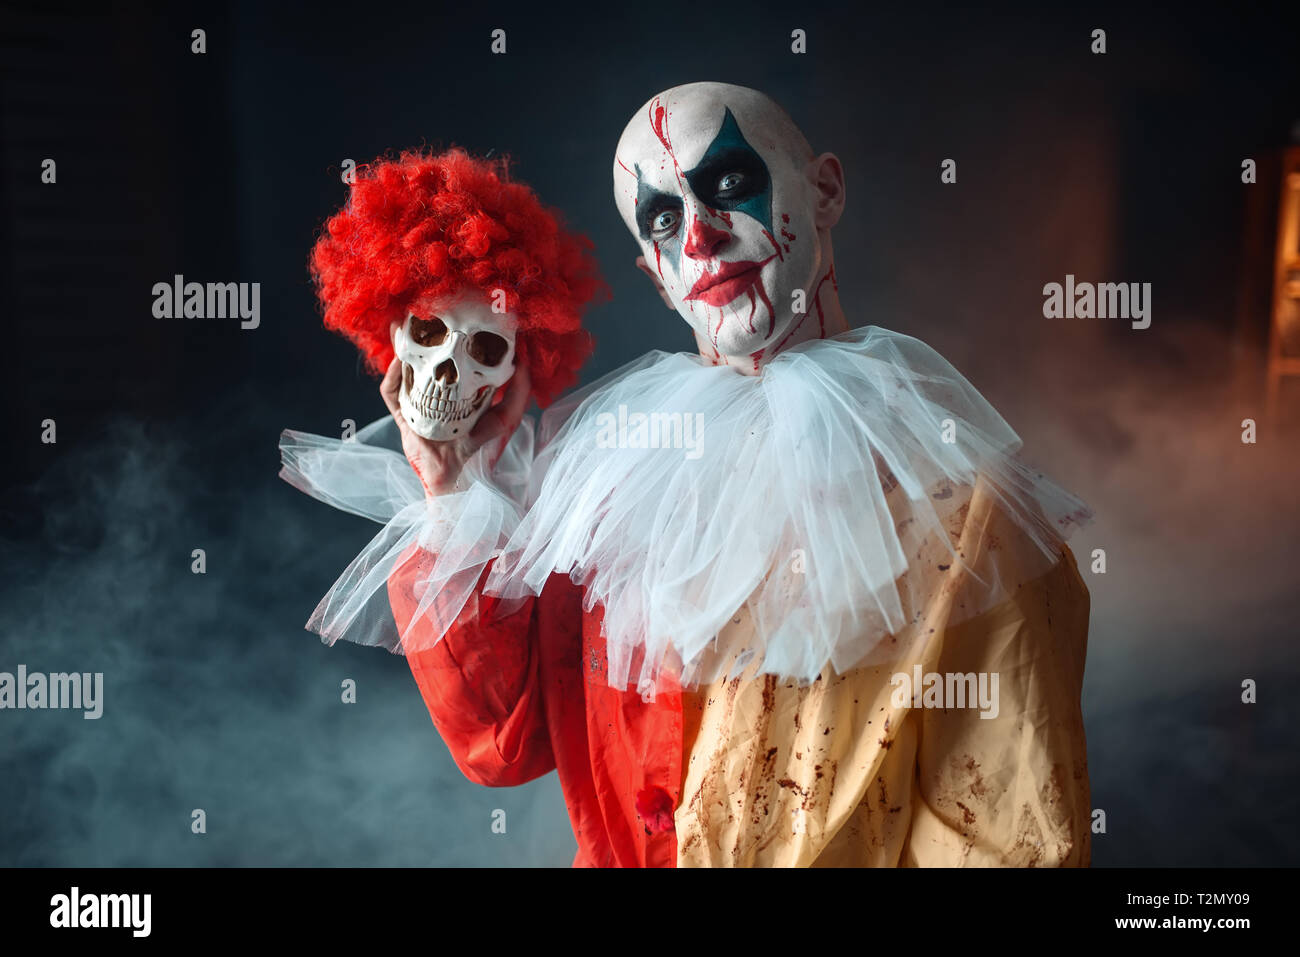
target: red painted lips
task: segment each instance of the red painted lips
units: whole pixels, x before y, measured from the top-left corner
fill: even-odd
[[[710,306],[719,307],[731,302],[747,290],[757,280],[760,270],[772,257],[760,262],[753,261],[725,262],[721,263],[716,273],[706,273],[699,278],[685,298],[702,302]]]

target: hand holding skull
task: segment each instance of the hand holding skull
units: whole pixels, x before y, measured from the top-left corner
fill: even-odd
[[[463,301],[426,320],[413,316],[391,327],[396,355],[380,386],[381,396],[398,424],[405,453],[429,497],[455,492],[464,464],[485,444],[496,440],[495,459],[522,418],[528,400],[530,382],[526,366],[514,364],[514,317],[493,314],[484,303]],[[506,390],[501,402],[492,407],[492,397],[503,384]]]

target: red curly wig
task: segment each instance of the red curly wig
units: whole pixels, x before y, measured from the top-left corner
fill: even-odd
[[[543,206],[529,186],[509,180],[506,158],[479,159],[458,148],[437,155],[424,150],[402,152],[396,160],[382,158],[358,169],[347,205],[327,221],[310,256],[310,269],[323,310],[325,326],[343,334],[359,347],[372,371],[383,373],[394,358],[389,325],[411,314],[426,316],[463,293],[478,290],[488,299],[498,290],[504,291],[506,309],[517,317],[516,360],[528,366],[533,398],[543,407],[576,382],[578,369],[593,351],[593,340],[580,324],[584,305],[605,291],[588,238],[565,230],[557,212]]]

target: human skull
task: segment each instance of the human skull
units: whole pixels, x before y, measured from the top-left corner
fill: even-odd
[[[512,377],[514,367],[517,321],[513,315],[494,313],[487,301],[468,299],[449,305],[426,318],[410,315],[394,331],[394,350],[403,367],[399,399],[401,413],[417,434],[435,441],[447,441],[467,434],[490,405],[492,395]]]

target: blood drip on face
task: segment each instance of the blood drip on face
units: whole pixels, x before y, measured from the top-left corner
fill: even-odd
[[[675,175],[684,196],[685,190],[684,178],[673,149],[667,127],[667,109],[660,104],[660,100],[657,96],[650,104],[649,113],[650,127],[663,146],[673,164]]]
[[[825,338],[824,315],[820,300],[820,289],[827,279],[831,280],[834,291],[838,292],[838,288],[837,283],[834,277],[834,268],[833,264],[819,282],[814,295],[814,303],[817,309],[819,321],[819,338]]]
[[[784,258],[782,250],[780,246],[770,232],[766,229],[761,229],[764,236],[772,245],[776,255],[779,257],[782,262]]]
[[[820,289],[827,279],[831,280],[833,289],[837,292],[838,288],[834,273],[833,264],[818,283],[814,293],[813,301],[816,308],[819,320],[819,338],[825,338],[824,314],[820,299]],[[807,318],[809,313],[805,312],[796,324],[783,338],[772,351],[772,355],[778,354],[784,346],[798,330]]]
[[[797,332],[807,318],[806,310],[800,317],[798,321],[783,338],[772,350],[772,355],[778,354],[784,346],[787,341]]]
[[[784,252],[791,252],[791,244],[795,241],[796,236],[788,231],[784,225],[789,223],[790,219],[789,214],[781,214],[782,225],[780,231],[783,238],[789,241],[783,242]]]
[[[766,337],[770,338],[774,334],[775,320],[775,313],[771,302],[764,288],[761,274],[756,280],[753,288],[757,293],[767,307],[769,314],[769,328]]]

